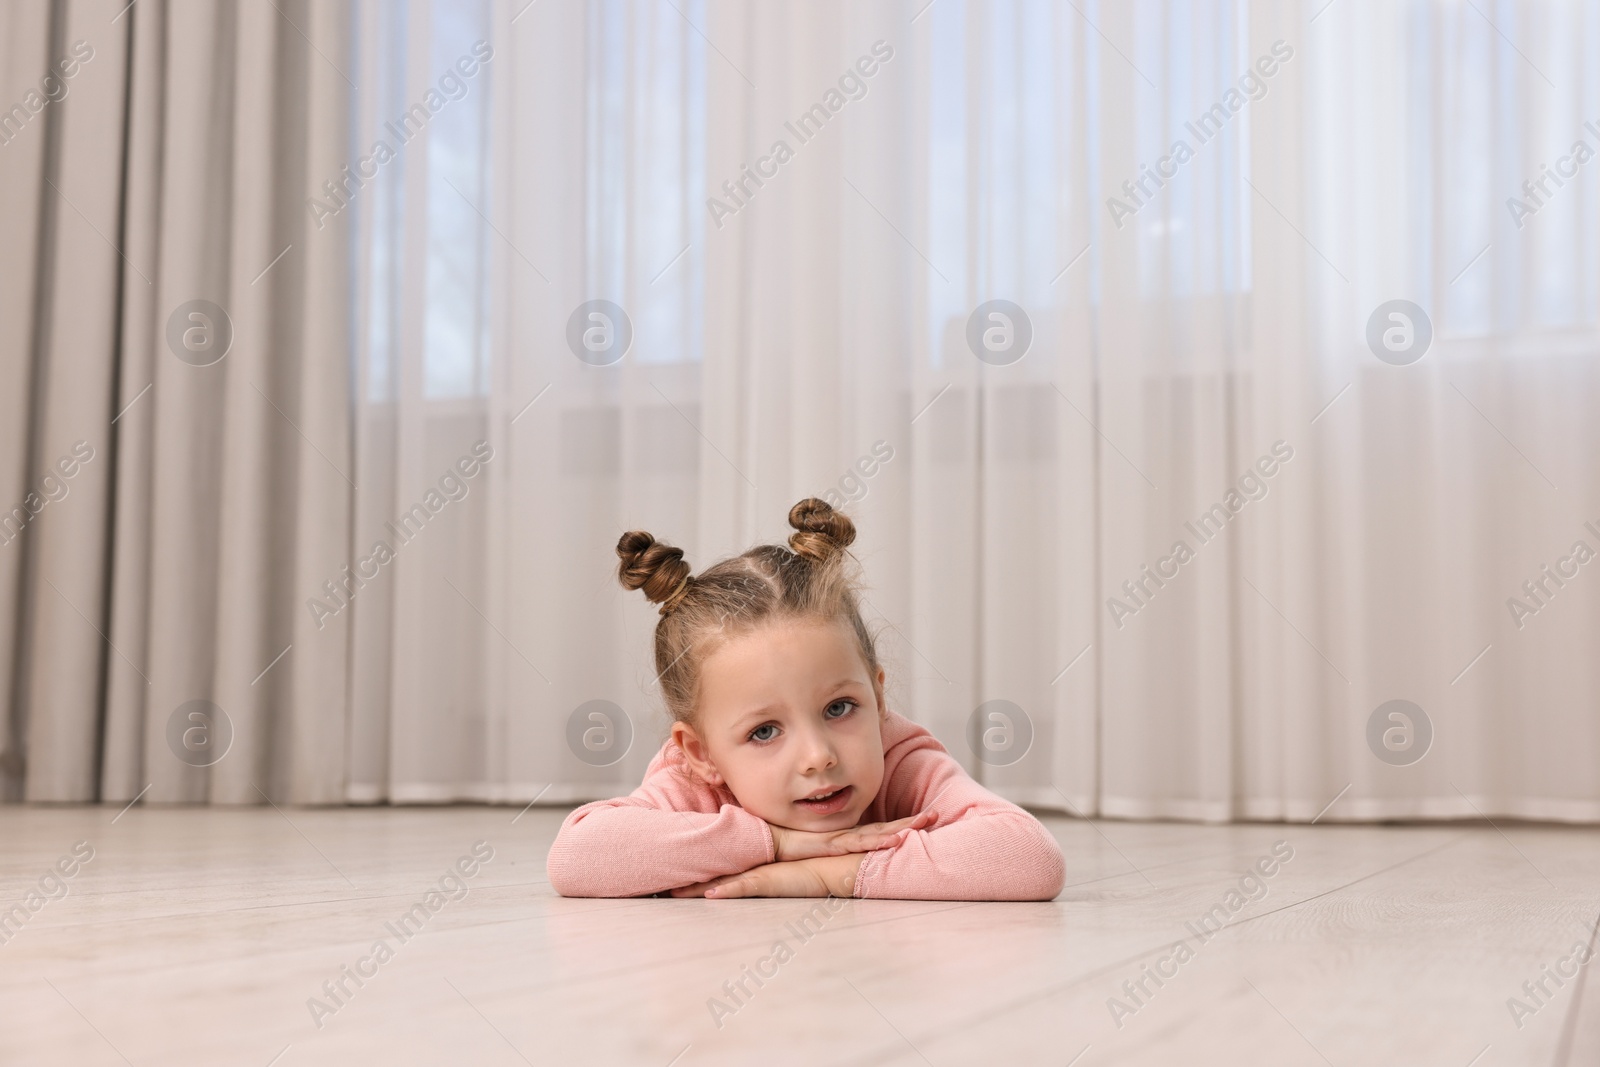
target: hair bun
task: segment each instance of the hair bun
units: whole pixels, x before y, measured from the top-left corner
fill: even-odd
[[[790,536],[789,545],[795,553],[813,562],[825,563],[833,559],[855,540],[855,528],[851,520],[823,500],[815,497],[808,497],[795,504],[789,514],[789,523],[797,532]]]
[[[649,533],[642,531],[629,531],[621,536],[615,549],[621,560],[618,571],[619,582],[627,589],[642,589],[649,601],[661,604],[663,615],[682,598],[691,569],[684,559],[682,550],[658,541]]]

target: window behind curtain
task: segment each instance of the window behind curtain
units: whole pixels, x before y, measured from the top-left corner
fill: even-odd
[[[424,395],[431,399],[487,394],[489,378],[488,240],[497,239],[481,217],[489,213],[491,72],[485,68],[468,81],[466,95],[447,104],[428,128],[428,236],[424,362]],[[429,68],[435,83],[460,57],[471,56],[475,41],[493,42],[488,0],[439,0],[432,8]]]
[[[586,236],[584,275],[587,297],[619,301],[632,316],[636,340],[629,358],[644,363],[699,362],[703,353],[706,115],[706,43],[692,25],[705,26],[704,0],[592,0],[587,6],[587,55]]]
[[[1595,181],[1600,159],[1591,159],[1559,188],[1518,229],[1507,206],[1507,197],[1523,198],[1522,182],[1540,177],[1543,164],[1555,165],[1579,139],[1600,151],[1600,139],[1583,126],[1600,115],[1594,104],[1600,83],[1600,13],[1590,0],[1455,3],[1438,5],[1412,0],[1405,26],[1409,72],[1407,108],[1419,173],[1432,178],[1409,189],[1415,229],[1409,236],[1419,251],[1419,291],[1428,292],[1428,267],[1441,295],[1441,326],[1450,336],[1471,337],[1518,332],[1546,333],[1593,329],[1599,317],[1600,248],[1579,238],[1596,230]],[[1473,260],[1486,249],[1517,272],[1496,274]],[[1436,234],[1442,263],[1429,262]]]
[[[1053,241],[1068,198],[1091,197],[1096,241],[1113,237],[1104,200],[1120,190],[1074,188],[1057,144],[1083,144],[1096,181],[1096,131],[1105,121],[1134,122],[1140,162],[1153,163],[1250,63],[1247,8],[1236,0],[1138,0],[1126,58],[1110,53],[1088,25],[1101,8],[1085,2],[1081,13],[1048,0],[947,0],[928,9],[928,254],[950,280],[929,288],[930,336],[967,314],[972,294],[1004,293],[1033,309],[1052,306],[1061,253]],[[1578,237],[1593,230],[1595,159],[1541,208],[1527,237],[1507,225],[1504,198],[1532,176],[1525,155],[1552,162],[1581,138],[1600,77],[1600,20],[1580,2],[1453,4],[1409,0],[1398,18],[1405,98],[1394,103],[1404,137],[1406,188],[1360,193],[1404,196],[1411,202],[1405,234],[1370,236],[1406,248],[1416,292],[1438,294],[1441,335],[1591,330],[1600,316],[1600,249]],[[707,46],[705,0],[589,0],[586,6],[587,99],[552,106],[582,106],[586,113],[584,282],[587,295],[619,300],[636,320],[634,358],[643,363],[698,362],[703,348]],[[429,129],[424,390],[436,400],[485,394],[489,380],[488,241],[496,239],[479,214],[489,209],[491,79],[481,74]],[[1252,199],[1238,194],[1248,170],[1252,118],[1248,106],[1193,160],[1116,236],[1139,242],[1142,290],[1151,300],[1250,291]],[[404,159],[385,169],[373,192],[370,400],[392,397],[403,231]],[[489,0],[412,0],[428,5],[433,78],[491,33]],[[380,4],[382,112],[399,116],[410,103],[406,81],[408,4]],[[1348,84],[1309,76],[1303,105],[1306,121],[1337,126],[1353,114]],[[1515,239],[1506,254],[1530,284],[1498,286],[1482,264],[1450,280],[1484,248]],[[1156,82],[1153,89],[1136,75],[1129,100],[1102,100],[1100,67],[1130,62]],[[1073,130],[1072,93],[1085,92],[1088,129]],[[1078,54],[1081,34],[1087,70],[1063,69],[1063,56]],[[1296,41],[1298,63],[1311,62],[1317,50]],[[969,262],[986,276],[967,278]]]
[[[1097,131],[1106,123],[1133,123],[1139,163],[1153,165],[1179,137],[1196,144],[1186,125],[1214,104],[1252,63],[1248,6],[1237,0],[1134,0],[1133,37],[1113,50],[1091,27],[1104,8],[1089,1],[1075,8],[1038,0],[946,0],[928,9],[929,256],[952,281],[930,286],[931,334],[966,313],[970,298],[1003,293],[1031,308],[1055,304],[1051,242],[1068,198],[1091,198],[1095,240],[1137,241],[1141,293],[1154,301],[1251,290],[1255,206],[1249,191],[1253,104],[1245,107],[1118,231],[1109,220],[1105,200],[1122,190],[1074,188],[1049,149],[1062,142],[1088,151],[1091,182],[1098,169]],[[1440,331],[1460,337],[1592,330],[1600,316],[1600,248],[1579,238],[1595,229],[1597,159],[1584,165],[1519,232],[1510,225],[1505,199],[1582,139],[1600,151],[1600,139],[1583,128],[1600,83],[1600,17],[1580,0],[1451,2],[1406,0],[1379,24],[1399,39],[1377,43],[1335,20],[1358,15],[1332,11],[1301,27],[1293,63],[1333,60],[1337,67],[1305,77],[1304,121],[1318,124],[1310,172],[1344,173],[1352,152],[1374,154],[1361,168],[1375,176],[1356,189],[1324,187],[1305,205],[1328,234],[1348,225],[1347,211],[1364,227],[1379,217],[1378,198],[1403,197],[1408,205],[1403,233],[1366,233],[1361,239],[1404,254],[1414,292],[1436,300]],[[1375,102],[1349,81],[1390,60],[1398,63],[1399,99]],[[1102,67],[1121,67],[1131,88],[1126,99],[1105,99]],[[1511,279],[1478,265],[1452,281],[1485,248],[1517,272]],[[1090,129],[1072,130],[1071,95],[1085,92]],[[1087,70],[1071,69],[1077,35],[1082,33]],[[966,278],[966,264],[975,260],[990,276]]]
[[[424,334],[422,352],[422,389],[427,399],[450,399],[486,395],[489,381],[488,239],[492,234],[478,213],[488,211],[489,129],[492,78],[489,66],[480,66],[473,77],[458,77],[465,91],[440,92],[440,83],[462,57],[474,57],[473,46],[480,41],[492,43],[488,0],[417,1],[378,4],[373,76],[378,100],[360,104],[376,108],[377,137],[398,147],[397,157],[383,166],[357,201],[355,210],[371,212],[369,248],[355,248],[356,261],[368,261],[367,403],[392,403],[398,389],[408,224],[426,229]],[[447,101],[426,123],[426,135],[406,144],[391,131],[400,127],[409,108],[426,102],[430,89]],[[424,219],[406,219],[406,187],[425,173],[428,184]],[[413,85],[409,80],[412,48],[426,48],[425,83]],[[412,41],[409,34],[414,5],[427,12],[428,40]],[[427,168],[414,167],[411,156],[425,145]],[[362,241],[362,229],[352,226],[353,241]],[[361,145],[360,155],[368,155],[371,145]]]
[[[670,5],[650,0],[593,0],[586,5],[587,41],[572,43],[586,51],[587,99],[551,102],[551,106],[583,108],[586,116],[584,284],[587,295],[622,302],[633,318],[637,341],[632,356],[642,362],[698,362],[702,356],[705,128],[705,43],[689,23],[705,21],[703,0]],[[446,400],[486,395],[490,383],[489,243],[500,239],[485,221],[492,204],[492,78],[486,68],[428,124],[426,218],[408,221],[427,228],[422,390],[428,399]],[[480,40],[494,44],[489,0],[413,0],[378,5],[378,112],[382,118],[398,117]],[[393,400],[400,349],[400,302],[405,274],[405,152],[382,170],[368,201],[374,217],[370,242],[369,403]],[[409,48],[427,48],[430,85],[408,85]],[[415,6],[427,8],[428,41],[408,41],[408,26]],[[500,63],[512,54],[502,41],[494,54]],[[572,210],[572,205],[544,205],[550,211]]]

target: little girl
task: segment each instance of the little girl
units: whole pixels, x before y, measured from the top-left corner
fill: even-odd
[[[619,580],[661,606],[653,654],[673,728],[631,795],[582,805],[567,816],[547,857],[549,883],[564,896],[820,896],[957,900],[1051,900],[1064,882],[1064,858],[1053,836],[1029,813],[978,785],[927,730],[884,706],[884,671],[858,609],[856,582],[844,564],[856,531],[851,521],[822,500],[808,497],[791,509],[789,547],[763,544],[692,577],[681,551],[636,530],[618,540]]]

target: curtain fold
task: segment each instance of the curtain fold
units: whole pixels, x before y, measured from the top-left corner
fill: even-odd
[[[20,107],[36,113],[26,120],[14,109],[3,152],[18,193],[33,193],[12,232],[36,234],[35,242],[17,242],[5,273],[33,292],[15,320],[32,328],[7,344],[7,393],[26,402],[15,423],[27,435],[12,456],[5,499],[19,503],[7,513],[5,586],[20,622],[5,674],[15,706],[34,705],[41,711],[31,726],[12,715],[8,792],[23,775],[46,797],[79,795],[94,789],[99,752],[83,740],[97,735],[103,660],[94,628],[107,600],[99,560],[106,551],[109,517],[105,504],[114,456],[108,431],[112,415],[115,318],[103,312],[114,305],[123,265],[101,234],[121,195],[116,180],[95,181],[92,169],[102,145],[118,134],[117,88],[123,67],[113,47],[93,48],[85,10],[53,8],[25,27],[22,12],[11,12],[18,48],[32,31],[31,102],[25,97]],[[51,86],[34,71],[50,71]]]

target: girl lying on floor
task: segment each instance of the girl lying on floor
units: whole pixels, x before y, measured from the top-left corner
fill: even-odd
[[[1055,838],[1031,814],[980,786],[927,730],[884,706],[884,673],[858,607],[857,581],[845,564],[856,531],[850,520],[820,499],[807,498],[791,509],[789,547],[763,544],[692,577],[682,552],[638,530],[624,534],[617,545],[620,581],[662,607],[654,638],[655,665],[673,724],[669,737],[630,796],[584,804],[566,817],[546,861],[550,884],[564,896],[819,896],[956,900],[1051,900],[1063,888],[1064,860]]]

